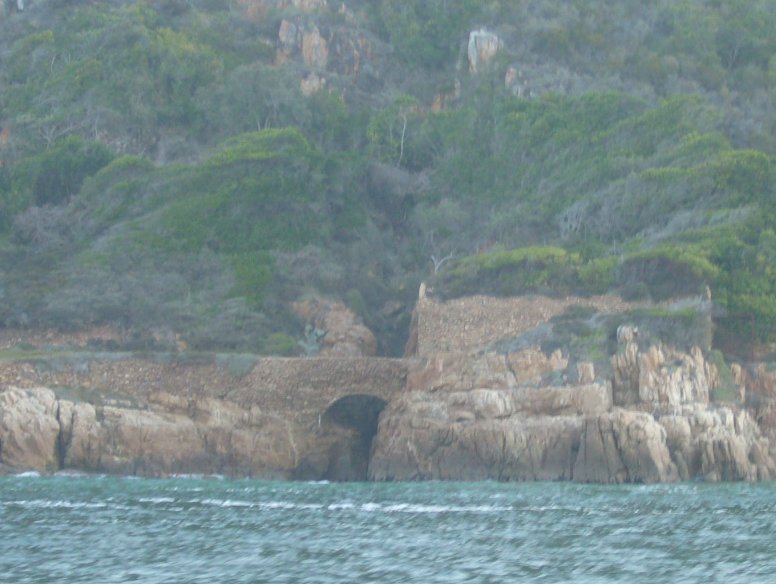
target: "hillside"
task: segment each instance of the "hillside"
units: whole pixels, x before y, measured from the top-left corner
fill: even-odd
[[[323,296],[344,303],[377,334],[380,355],[401,355],[421,280],[441,299],[479,294],[620,295],[629,301],[659,300],[711,292],[715,307],[715,345],[724,351],[768,356],[776,342],[776,135],[776,6],[768,0],[661,0],[648,6],[629,0],[606,2],[387,0],[178,0],[91,2],[28,1],[22,11],[6,2],[0,12],[0,327],[77,329],[106,325],[120,327],[136,350],[182,340],[192,349],[291,355],[316,353],[316,331],[290,305],[294,301]]]

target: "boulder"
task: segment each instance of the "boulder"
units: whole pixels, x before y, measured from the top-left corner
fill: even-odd
[[[300,83],[300,89],[303,95],[308,97],[323,89],[326,85],[326,80],[324,77],[320,76],[314,72],[311,72],[302,79]]]
[[[617,409],[613,411],[586,419],[578,453],[574,465],[573,478],[582,482],[611,483],[635,482],[650,483],[678,480],[678,471],[670,456],[666,441],[666,430],[646,413]]]
[[[362,322],[360,318],[343,304],[319,298],[314,298],[308,300],[297,302],[292,305],[294,311],[322,335],[320,342],[319,355],[329,357],[351,357],[374,356],[377,351],[377,342],[375,336]]]
[[[57,419],[58,413],[58,403],[55,395],[51,390],[44,388],[22,389],[10,386],[0,393],[0,463],[13,469],[44,471],[56,470],[59,466],[58,440],[60,431],[60,425]]]

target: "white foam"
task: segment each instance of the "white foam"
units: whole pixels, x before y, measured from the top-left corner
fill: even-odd
[[[78,509],[100,509],[110,507],[105,503],[98,503],[76,502],[64,500],[58,500],[54,501],[50,500],[36,499],[38,500],[19,500],[6,502],[5,505],[16,505],[27,508],[55,508]]]
[[[229,507],[242,507],[249,508],[255,506],[251,502],[227,499],[204,499],[198,502],[204,505],[218,506],[226,508]]]
[[[138,501],[142,503],[163,504],[175,502],[175,499],[170,497],[152,497],[148,498],[140,498]]]
[[[345,502],[347,503],[336,503],[328,505],[327,509],[333,511],[354,509],[355,505],[352,503]]]
[[[402,513],[427,513],[431,514],[452,513],[498,513],[512,511],[514,507],[508,506],[482,505],[462,506],[434,505],[429,505],[401,503],[384,506],[384,511],[391,513],[399,512]]]

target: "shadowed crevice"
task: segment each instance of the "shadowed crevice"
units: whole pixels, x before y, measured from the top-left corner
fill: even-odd
[[[366,480],[373,438],[376,434],[380,414],[386,405],[386,400],[370,395],[357,394],[346,396],[337,400],[327,408],[322,417],[322,423],[331,427],[343,436],[335,442],[330,453],[329,464],[323,479],[339,481],[359,481]]]

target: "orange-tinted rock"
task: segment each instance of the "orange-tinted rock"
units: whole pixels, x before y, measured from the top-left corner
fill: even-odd
[[[58,468],[57,440],[60,432],[60,425],[57,419],[58,405],[55,394],[51,390],[43,388],[22,389],[11,387],[0,393],[0,463],[12,468],[42,471],[52,471]]]
[[[360,318],[343,304],[317,298],[299,302],[293,304],[294,311],[323,334],[320,347],[320,356],[333,357],[358,357],[375,355],[377,351],[377,342],[373,334],[362,322]]]

